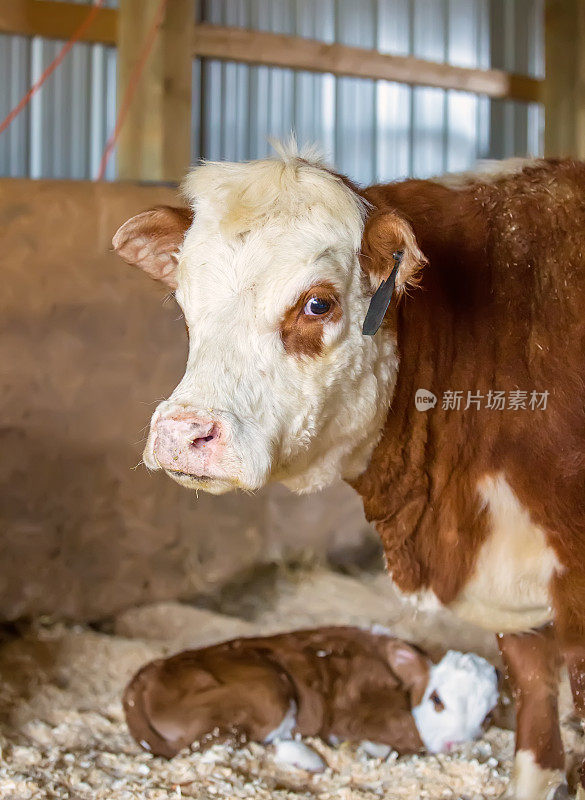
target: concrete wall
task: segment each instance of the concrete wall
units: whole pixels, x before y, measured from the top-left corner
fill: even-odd
[[[187,338],[180,312],[172,297],[165,300],[165,290],[122,262],[110,252],[110,239],[120,223],[133,214],[158,203],[179,203],[173,190],[162,187],[0,179],[0,230],[2,278],[0,316],[0,619],[42,614],[94,620],[136,603],[165,598],[189,598],[215,589],[256,564],[309,549],[319,554],[353,545],[369,535],[359,501],[347,486],[337,486],[319,495],[299,498],[276,486],[254,497],[238,494],[216,498],[187,492],[161,474],[150,474],[139,464],[145,428],[156,402],[170,392],[183,372]]]

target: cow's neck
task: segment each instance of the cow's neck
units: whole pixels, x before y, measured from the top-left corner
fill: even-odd
[[[409,219],[430,265],[425,268],[420,289],[404,299],[394,313],[400,363],[396,388],[378,444],[364,473],[351,483],[362,496],[366,515],[376,526],[382,538],[389,569],[397,585],[406,593],[431,588],[442,602],[449,603],[456,597],[470,572],[476,548],[467,545],[484,539],[484,524],[475,487],[489,447],[489,435],[478,435],[479,414],[463,413],[468,391],[486,391],[491,377],[480,372],[478,365],[492,362],[479,357],[481,348],[490,348],[491,310],[484,300],[489,289],[489,269],[484,257],[485,237],[481,215],[476,217],[476,229],[468,223],[482,206],[466,194],[437,187],[437,196],[420,204],[416,193],[418,181],[387,187],[374,187],[368,200],[400,210]],[[461,412],[448,414],[441,408],[446,391],[464,391]],[[417,411],[414,398],[420,388],[435,393],[438,405],[431,411]],[[477,449],[465,446],[466,464],[460,459],[462,441],[467,444],[477,438]],[[462,242],[461,231],[472,229],[472,236]],[[461,214],[466,215],[466,225],[458,224]],[[460,537],[465,536],[466,547],[461,547]],[[436,554],[431,561],[429,551]]]

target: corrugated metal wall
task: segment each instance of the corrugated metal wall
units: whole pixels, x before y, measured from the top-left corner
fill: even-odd
[[[300,71],[196,60],[193,65],[193,157],[238,160],[263,156],[270,151],[268,137],[285,137],[294,129],[300,142],[318,142],[339,169],[361,183],[410,175],[424,176],[470,167],[478,158],[541,154],[543,118],[541,107],[508,101],[492,101],[466,93],[407,86],[386,82],[318,75]],[[200,18],[209,22],[288,33],[447,62],[463,66],[499,67],[538,76],[543,70],[543,0],[277,0],[201,0]],[[27,109],[0,139],[0,175],[81,178],[94,176],[115,114],[115,48],[80,43]],[[9,111],[58,50],[60,42],[0,36],[0,119]],[[115,161],[111,159],[107,178],[115,178]]]
[[[0,134],[0,175],[16,177],[81,179],[95,176],[106,140],[114,124],[116,109],[116,50],[112,47],[81,43],[75,45],[65,60],[4,134]],[[0,35],[0,121],[12,109],[60,50],[63,41]],[[115,179],[115,158],[108,164],[107,179]],[[106,0],[106,6],[117,7],[117,0]],[[86,5],[90,0],[72,0]]]

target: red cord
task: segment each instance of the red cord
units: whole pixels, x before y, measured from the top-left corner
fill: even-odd
[[[96,178],[98,181],[104,178],[107,164],[116,143],[146,63],[155,42],[156,36],[164,19],[168,0],[161,0],[154,18],[153,23],[144,46],[129,78],[124,95],[119,108],[114,129],[107,141],[102,157]]]
[[[73,46],[79,39],[92,22],[105,1],[106,0],[96,0],[89,14],[74,32],[70,39],[65,43],[60,51],[53,61],[47,67],[39,78],[31,87],[15,108],[11,110],[7,116],[0,125],[0,135],[4,132],[16,117],[26,106],[48,78],[61,63]]]

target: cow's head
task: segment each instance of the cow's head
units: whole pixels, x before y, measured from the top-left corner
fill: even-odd
[[[183,186],[193,211],[160,207],[132,218],[117,231],[113,243],[120,256],[173,288],[189,329],[189,354],[185,375],[168,400],[161,403],[153,415],[143,460],[150,469],[162,468],[181,485],[218,494],[237,487],[254,491],[270,480],[280,481],[298,492],[324,487],[337,477],[355,478],[365,467],[381,429],[393,391],[398,367],[394,331],[386,325],[374,336],[363,336],[362,325],[373,293],[394,267],[393,253],[404,251],[396,282],[398,293],[412,280],[423,259],[408,223],[394,212],[371,209],[347,182],[318,163],[285,153],[280,158],[246,163],[210,163],[193,170]]]

